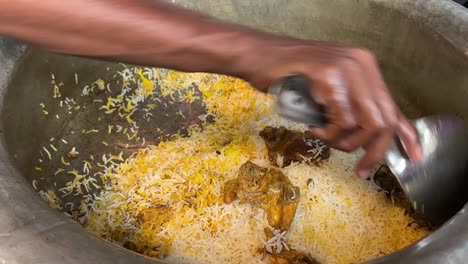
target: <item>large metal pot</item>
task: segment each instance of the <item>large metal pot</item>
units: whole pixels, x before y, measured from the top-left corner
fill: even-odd
[[[412,118],[425,114],[442,113],[455,114],[468,121],[468,11],[448,0],[315,0],[311,1],[297,0],[212,0],[189,1],[177,0],[176,3],[204,12],[228,21],[240,23],[263,30],[304,38],[336,41],[369,47],[378,55],[387,81],[394,96],[404,111]],[[106,76],[106,68],[115,64],[49,54],[23,46],[11,40],[0,38],[0,79],[2,118],[0,131],[4,139],[0,147],[0,263],[155,263],[149,259],[113,245],[87,233],[78,225],[40,200],[28,181],[34,152],[59,129],[59,124],[51,122],[39,122],[38,104],[50,100],[50,72],[73,79],[75,71],[83,78],[91,80],[97,76]],[[431,235],[406,248],[388,256],[373,260],[369,263],[466,263],[468,256],[468,215],[466,207]],[[70,87],[66,92],[73,95],[81,92]],[[86,112],[81,120],[86,121]]]

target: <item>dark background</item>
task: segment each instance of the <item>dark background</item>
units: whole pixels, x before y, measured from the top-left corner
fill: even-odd
[[[456,2],[460,4],[466,6],[464,7],[468,7],[468,0],[453,0]]]

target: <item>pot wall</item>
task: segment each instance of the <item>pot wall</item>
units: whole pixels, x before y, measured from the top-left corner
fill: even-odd
[[[270,32],[311,39],[337,41],[371,48],[377,55],[392,93],[405,112],[411,117],[435,113],[457,114],[468,121],[468,12],[447,0],[393,0],[315,0],[311,1],[291,0],[218,0],[181,1],[175,0],[176,4],[180,4],[232,22],[236,22]],[[37,123],[35,114],[28,108],[32,104],[37,104],[38,97],[46,98],[50,88],[50,72],[58,70],[72,79],[75,71],[91,78],[93,73],[85,72],[90,65],[98,68],[113,64],[82,59],[52,55],[35,50],[26,51],[26,47],[8,39],[0,39],[0,102],[2,122],[0,129],[4,139],[0,147],[0,263],[148,263],[148,259],[114,246],[83,231],[79,225],[69,220],[40,200],[28,183],[26,169],[33,161],[32,151],[44,141],[49,139],[53,129],[44,124]],[[468,256],[468,216],[463,208],[451,221],[428,237],[405,249],[388,256],[375,260],[370,263],[464,263]],[[21,159],[13,164],[12,159],[14,154]]]

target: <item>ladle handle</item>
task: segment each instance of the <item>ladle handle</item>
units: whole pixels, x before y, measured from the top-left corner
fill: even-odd
[[[279,115],[296,122],[303,123],[313,127],[318,127],[323,128],[328,122],[324,108],[315,102],[312,95],[313,89],[307,80],[306,77],[300,74],[292,74],[283,78],[276,83],[269,89],[269,93],[276,95],[276,109]],[[400,140],[397,136],[386,154],[386,160],[398,158],[399,159],[409,160]]]
[[[276,95],[276,109],[279,115],[296,122],[303,123],[313,127],[324,127],[328,122],[327,118],[325,114],[325,109],[314,101],[312,94],[312,86],[304,76],[300,74],[291,74],[281,79],[269,88],[269,93]]]

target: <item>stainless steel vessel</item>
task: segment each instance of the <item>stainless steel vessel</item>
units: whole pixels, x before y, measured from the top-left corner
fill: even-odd
[[[456,115],[468,122],[468,11],[448,0],[307,0],[202,0],[198,1],[176,0],[175,3],[230,21],[267,31],[304,38],[336,41],[368,47],[377,54],[387,81],[395,98],[407,115],[411,118],[435,114],[445,114]],[[155,263],[149,259],[113,245],[87,233],[78,225],[41,201],[30,186],[32,163],[38,148],[56,134],[72,125],[79,127],[91,112],[84,111],[74,118],[57,122],[50,119],[44,120],[37,109],[40,101],[50,106],[51,95],[50,77],[51,71],[72,81],[76,71],[85,82],[100,76],[111,79],[105,68],[116,64],[49,54],[26,47],[8,39],[0,39],[0,76],[1,132],[4,139],[0,145],[0,263]],[[468,215],[466,206],[457,214],[431,235],[406,248],[388,256],[373,260],[368,263],[466,263],[468,258]],[[74,86],[67,86],[63,92],[73,96],[82,92]],[[162,120],[160,125],[170,130],[175,129],[171,124]],[[84,147],[93,148],[93,142],[79,142]],[[58,109],[48,109],[52,112]]]
[[[468,129],[464,121],[457,116],[426,116],[412,120],[415,128],[419,135],[423,158],[421,162],[415,163],[408,158],[398,138],[391,145],[386,152],[384,161],[398,181],[413,209],[421,216],[436,226],[443,224],[464,206],[468,199],[468,194],[465,188],[468,183],[466,172],[468,168]],[[288,75],[269,88],[269,93],[274,94],[276,98],[275,109],[279,115],[285,118],[314,127],[325,127],[328,123],[325,112],[314,102],[313,89],[303,75]]]

